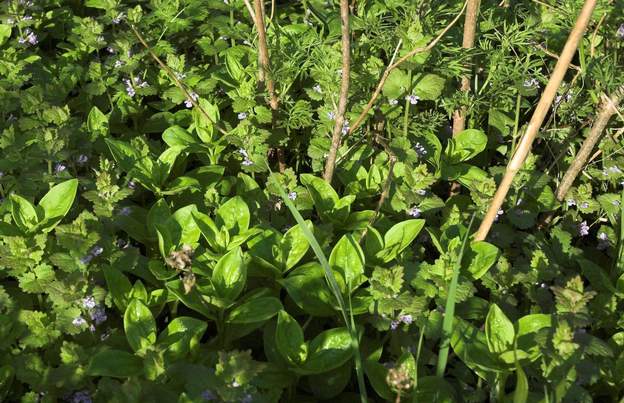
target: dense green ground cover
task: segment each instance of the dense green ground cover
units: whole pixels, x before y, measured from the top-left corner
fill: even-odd
[[[264,1],[268,64],[263,70],[262,38],[249,13],[260,11],[240,0],[5,0],[0,11],[0,401],[45,402],[351,402],[620,401],[624,396],[624,342],[623,109],[613,113],[602,138],[562,203],[554,192],[592,125],[604,98],[624,83],[624,0],[600,0],[526,163],[518,174],[485,242],[471,240],[540,97],[583,2],[546,0],[481,1],[474,49],[463,49],[462,1],[352,0],[349,11],[350,66],[348,92],[340,96],[344,72],[339,0]],[[439,41],[408,58],[389,74],[371,110],[359,119],[388,64],[429,43],[448,26]],[[327,182],[326,160],[331,158],[332,132],[341,134],[333,178]],[[468,129],[452,135],[452,113],[463,108]],[[471,91],[459,91],[460,77],[468,77]]]

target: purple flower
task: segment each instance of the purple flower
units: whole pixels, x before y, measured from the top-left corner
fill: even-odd
[[[33,19],[34,18],[30,15],[24,15],[22,19],[24,21],[29,21]]]
[[[138,76],[137,76],[133,78],[134,84],[140,88],[144,88],[149,86],[149,84],[145,81],[144,81]]]
[[[535,78],[531,78],[524,81],[523,86],[528,89],[537,88],[535,89],[540,88],[540,84],[539,81]]]
[[[245,112],[239,112],[237,116],[239,120],[243,120],[247,118],[248,116],[249,115]]]
[[[612,205],[617,206],[621,205],[620,204],[620,201],[618,200],[613,200],[612,203]]]
[[[320,85],[320,83],[319,85],[318,83],[314,85],[312,89],[316,92],[320,94],[322,93],[322,89]]]
[[[94,308],[97,304],[94,297],[92,296],[88,296],[90,297],[83,298],[82,301],[82,306],[85,308],[90,309]]]
[[[345,120],[342,127],[341,131],[343,135],[345,135],[349,132],[350,128],[349,122],[346,120]]]
[[[331,111],[327,112],[327,118],[330,120],[334,120],[335,118],[335,113],[334,111]]]
[[[127,185],[129,189],[134,190],[136,189],[136,182],[135,182],[132,180],[130,180]]]
[[[84,265],[87,265],[93,258],[94,257],[90,254],[87,254],[79,259],[80,263]]]
[[[72,324],[77,327],[81,327],[81,326],[86,324],[86,320],[83,318],[79,316],[72,320]]]
[[[75,392],[72,397],[71,400],[72,403],[92,403],[92,400],[90,394],[85,390],[83,391]]]
[[[579,206],[580,208],[585,209],[589,207],[589,203],[587,202],[582,202]]]
[[[588,226],[586,221],[582,221],[578,226],[578,232],[580,236],[585,236],[589,234],[589,226]]]
[[[407,214],[412,217],[417,218],[420,216],[422,211],[418,208],[417,207],[413,207],[408,210]]]
[[[412,315],[406,314],[408,315],[400,315],[398,319],[401,322],[408,325],[412,323],[413,322],[413,318]]]
[[[400,323],[399,321],[393,320],[392,322],[391,320],[390,327],[392,331],[393,329],[393,331],[397,329]]]
[[[427,192],[425,189],[417,189],[415,192],[419,195],[424,196],[428,193]]]
[[[31,45],[35,45],[38,43],[38,39],[36,35],[30,29],[26,29],[25,32],[26,36],[18,40],[19,43],[23,44],[27,42]]]
[[[124,79],[123,81],[125,85],[126,93],[127,91],[128,96],[133,97],[136,95],[136,91],[133,86],[131,80],[127,79]]]
[[[396,99],[390,99],[389,101],[389,105],[394,106],[398,104],[400,102]]]
[[[125,17],[124,13],[122,12],[116,17],[112,19],[112,23],[115,24],[119,24]]]
[[[77,163],[81,165],[86,163],[88,160],[88,159],[87,155],[83,154],[82,154],[80,155],[79,155],[76,161],[77,161]]]
[[[623,39],[624,41],[624,23],[620,25],[616,33],[616,37],[619,39]]]
[[[248,159],[244,159],[242,163],[243,166],[249,166],[253,164],[253,161],[252,161]]]
[[[573,199],[567,199],[567,206],[570,207],[576,205],[576,201]]]
[[[119,214],[123,216],[127,216],[131,214],[132,210],[131,207],[125,206],[126,207],[122,207],[119,211]]]
[[[106,51],[110,54],[114,54],[116,52],[114,48],[110,46],[108,46],[107,48],[106,46]]]
[[[98,245],[96,245],[91,249],[89,253],[95,257],[99,256],[103,252],[104,248]]]
[[[416,95],[409,95],[404,98],[410,102],[410,104],[415,105],[417,104],[420,98]]]
[[[414,148],[419,157],[422,157],[428,154],[425,148],[418,142],[414,145]]]
[[[57,163],[54,168],[54,172],[57,174],[58,174],[65,171],[67,167],[62,163]]]
[[[100,306],[96,306],[90,313],[90,318],[94,321],[97,326],[107,320],[107,316],[104,308]]]
[[[607,241],[608,239],[608,235],[604,232],[600,232],[597,236],[598,239],[603,241]]]
[[[295,201],[297,197],[297,193],[293,191],[292,191],[288,193],[288,197],[289,199]]]
[[[116,60],[114,64],[115,69],[116,68],[119,68],[123,66],[125,63],[121,60]]]
[[[185,100],[185,105],[187,108],[191,108],[193,105],[193,101],[197,101],[199,99],[199,95],[194,92],[191,92],[190,94],[190,98]]]

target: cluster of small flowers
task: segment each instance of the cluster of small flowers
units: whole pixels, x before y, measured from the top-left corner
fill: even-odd
[[[580,236],[587,236],[589,233],[589,226],[588,226],[586,221],[582,221],[578,226],[578,232]]]
[[[193,104],[193,101],[198,101],[199,97],[199,95],[194,92],[191,92],[190,94],[190,98],[185,100],[185,106],[188,108],[192,108]]]
[[[94,258],[100,255],[101,255],[104,250],[102,246],[96,245],[88,252],[86,256],[82,257],[80,260],[81,263],[86,265],[87,264]]]
[[[540,84],[538,80],[535,78],[531,78],[524,81],[523,86],[528,89],[529,89],[536,88],[534,89],[540,88]]]
[[[408,314],[409,315],[399,315],[399,317],[391,322],[390,326],[392,330],[396,330],[401,323],[408,324],[406,325],[412,324],[413,320],[412,316]]]
[[[348,134],[348,133],[350,129],[350,125],[348,121],[346,119],[343,123],[342,130],[341,128],[341,133],[344,135]]]
[[[333,111],[329,111],[328,113],[327,111],[327,116],[329,120],[334,120],[335,118],[335,112]]]
[[[418,141],[413,147],[418,155],[418,156],[422,157],[428,154],[426,150]]]
[[[413,206],[415,207],[411,207],[407,212],[408,215],[412,217],[417,218],[421,215],[422,211],[417,207]]]
[[[406,100],[410,102],[411,105],[416,105],[418,102],[420,98],[416,95],[409,95],[405,97]]]
[[[616,33],[617,38],[624,40],[624,23],[620,25]]]
[[[253,164],[253,162],[251,161],[247,152],[245,149],[242,148],[237,151],[244,157],[244,159],[242,163],[243,166],[249,166]]]
[[[150,86],[147,82],[142,80],[141,78],[137,76],[138,77],[134,77],[132,81],[129,79],[124,79],[123,81],[125,85],[127,94],[131,97],[134,97],[136,94],[135,86],[139,88],[144,88]]]
[[[322,93],[322,89],[320,85],[320,83],[319,85],[318,83],[314,85],[313,88],[314,91],[320,94]]]
[[[30,29],[26,28],[24,32],[24,36],[20,37],[18,40],[19,44],[35,45],[38,43],[38,39],[36,34]]]

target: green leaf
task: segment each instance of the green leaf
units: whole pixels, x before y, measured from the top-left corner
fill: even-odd
[[[212,320],[216,320],[216,313],[209,304],[205,302],[195,287],[189,292],[187,293],[181,280],[174,280],[166,283],[165,285],[168,291],[172,293],[176,298],[186,306],[202,314],[206,317]]]
[[[130,282],[122,272],[109,266],[104,266],[103,271],[109,293],[111,294],[113,302],[120,312],[125,312],[127,306],[129,301],[129,297],[132,289],[132,286]]]
[[[227,245],[225,244],[226,240],[222,238],[222,237],[216,225],[211,218],[207,215],[203,213],[198,212],[194,212],[193,217],[201,233],[208,243],[211,248],[216,251],[226,250],[225,249]]]
[[[105,141],[109,148],[113,157],[122,169],[126,173],[130,172],[135,166],[136,162],[142,158],[139,152],[131,146],[126,143],[122,141],[106,138]]]
[[[279,299],[272,297],[261,297],[251,299],[236,307],[230,311],[227,318],[227,322],[231,323],[240,324],[254,323],[266,321],[274,316],[283,309],[283,307]]]
[[[485,149],[487,145],[487,137],[483,131],[474,129],[466,129],[456,134],[449,142],[445,151],[446,157],[449,163],[454,164],[470,160]]]
[[[418,96],[422,100],[437,100],[441,95],[445,85],[445,78],[435,74],[425,74],[415,78],[416,84],[412,92]]]
[[[332,294],[326,284],[323,268],[317,262],[311,262],[294,269],[287,278],[278,281],[286,290],[297,306],[309,314],[315,316],[325,317],[334,315],[333,305],[335,300]]]
[[[212,136],[214,132],[214,124],[219,122],[220,118],[218,106],[212,104],[203,98],[200,98],[197,102],[208,116],[208,119],[198,107],[194,107],[192,113],[193,121],[197,134],[201,141],[208,144],[212,143]]]
[[[183,128],[176,125],[168,128],[163,132],[162,136],[163,140],[167,145],[171,147],[176,146],[188,147],[197,144],[196,139],[187,131]]]
[[[383,88],[383,95],[391,99],[398,99],[406,93],[407,89],[411,87],[410,81],[407,75],[403,70],[399,69],[395,69],[391,71],[391,72],[385,82]]]
[[[450,403],[454,403],[460,401],[457,397],[455,388],[449,382],[442,378],[434,376],[427,376],[422,378],[418,379],[418,387],[414,397],[414,402]]]
[[[23,232],[27,232],[36,226],[39,221],[39,218],[36,211],[35,206],[26,199],[16,194],[10,194],[11,206],[11,213],[15,223]]]
[[[3,45],[6,41],[11,35],[12,29],[10,25],[4,24],[0,24],[0,45]]]
[[[77,191],[78,183],[78,179],[72,179],[56,185],[49,190],[46,194],[39,202],[39,206],[43,209],[44,215],[44,220],[45,224],[42,223],[41,229],[44,232],[48,232],[56,226],[69,211],[74,201]]]
[[[176,211],[167,222],[167,227],[172,228],[172,239],[177,248],[183,245],[195,245],[199,239],[201,233],[192,215],[197,212],[197,207],[193,204],[181,208]]]
[[[332,251],[329,258],[329,262],[331,269],[340,272],[349,288],[356,287],[361,283],[361,278],[364,272],[364,254],[358,243],[351,234],[346,234],[337,242]]]
[[[250,221],[250,214],[248,206],[240,196],[235,196],[220,206],[216,213],[215,223],[219,226],[224,226],[228,231],[232,235],[238,234],[248,229]]]
[[[462,267],[467,267],[467,271],[471,273],[474,279],[479,279],[491,268],[498,259],[499,251],[497,247],[485,241],[477,241],[471,243],[469,248],[466,252],[462,263]]]
[[[384,236],[384,246],[382,250],[377,253],[377,257],[386,263],[392,260],[408,246],[411,244],[418,235],[424,226],[426,220],[418,219],[413,219],[400,222],[389,229],[387,233]]]
[[[493,353],[501,354],[501,353],[512,350],[515,336],[515,332],[513,324],[496,304],[492,304],[486,318],[485,326],[486,338],[489,350]]]
[[[128,342],[131,347],[135,352],[144,351],[150,346],[154,344],[156,340],[156,324],[152,314],[148,307],[140,299],[132,299],[128,305],[124,315],[124,328]]]
[[[309,248],[309,243],[306,238],[303,229],[298,223],[287,231],[279,242],[280,258],[279,260],[282,267],[282,271],[286,271],[295,266],[307,252]],[[306,222],[307,227],[312,231],[312,223],[308,219]]]
[[[278,318],[276,327],[275,338],[276,346],[279,353],[291,364],[298,365],[302,363],[306,360],[308,352],[307,347],[308,347],[304,340],[303,331],[301,327],[296,320],[289,315],[286,311],[282,310],[278,314]]]
[[[205,321],[189,317],[177,317],[170,322],[167,327],[158,337],[157,344],[166,349],[165,355],[170,360],[178,360],[182,358],[191,351],[195,350],[199,345],[201,338],[206,331],[207,325]]]
[[[87,118],[87,128],[89,132],[104,135],[108,133],[109,126],[108,117],[97,108],[97,106],[93,106],[90,111]]]
[[[140,374],[143,369],[143,363],[142,359],[127,352],[119,350],[108,349],[95,354],[90,361],[86,373],[90,376],[100,376],[122,378],[132,377]]]
[[[246,267],[240,247],[237,247],[221,257],[215,266],[212,276],[212,282],[215,288],[216,295],[233,302],[241,293],[246,283],[247,271]]]
[[[347,328],[335,328],[324,331],[314,338],[309,344],[307,361],[301,367],[299,372],[311,374],[316,374],[326,372],[336,368],[342,365],[352,358],[353,352],[351,336]]]
[[[525,373],[521,366],[516,362],[516,388],[514,392],[513,399],[513,403],[526,403],[528,400],[529,387],[527,378]]]
[[[332,221],[332,211],[339,200],[339,196],[333,188],[326,181],[311,174],[302,174],[300,178],[302,183],[306,186],[313,200],[318,213],[321,218],[326,221]]]

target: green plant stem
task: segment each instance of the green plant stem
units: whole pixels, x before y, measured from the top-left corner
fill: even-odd
[[[512,137],[512,145],[510,154],[510,158],[512,157],[515,150],[519,126],[520,110],[521,104],[521,100],[522,98],[520,92],[518,91],[516,102],[515,114],[514,129]]]
[[[409,117],[411,104],[409,100],[409,95],[408,93],[405,102],[405,109],[403,125],[403,134],[404,138],[407,138],[408,132]],[[408,78],[407,80],[410,84],[410,89],[411,91],[412,72],[411,68],[408,71]]]
[[[459,275],[461,268],[461,263],[470,232],[476,214],[473,213],[461,246],[460,252],[455,263],[455,267],[453,271],[451,282],[449,286],[442,329],[442,340],[440,346],[436,371],[436,376],[443,377],[444,375],[449,353],[450,341],[453,325],[457,288]]]

